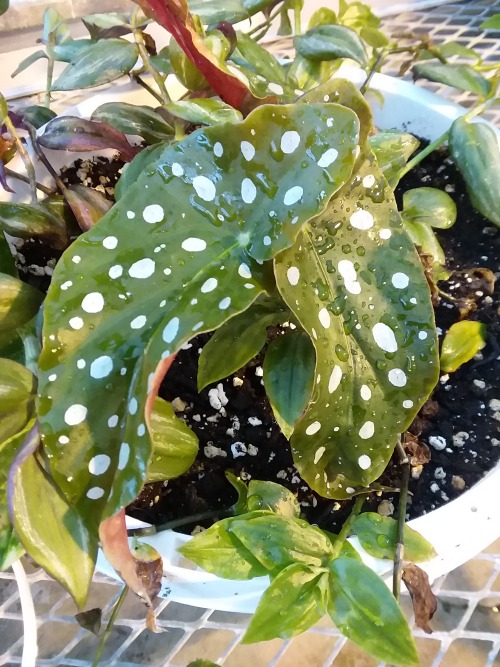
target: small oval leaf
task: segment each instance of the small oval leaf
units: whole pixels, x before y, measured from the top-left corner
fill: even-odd
[[[248,511],[261,510],[268,510],[285,517],[292,518],[300,518],[300,505],[296,496],[293,492],[279,484],[268,481],[251,480],[248,487],[247,496]]]
[[[111,102],[100,106],[92,113],[91,120],[105,122],[116,130],[125,134],[141,136],[147,143],[152,144],[164,141],[172,135],[174,131],[172,127],[158,114],[151,107],[134,105],[123,102]]]
[[[486,325],[476,321],[469,321],[463,320],[452,325],[446,334],[442,344],[440,362],[442,371],[446,373],[454,372],[461,366],[472,359],[486,344],[486,336],[487,332]]]
[[[320,25],[309,30],[302,35],[296,36],[294,40],[295,47],[298,53],[305,58],[315,61],[333,60],[339,58],[348,58],[354,60],[363,66],[367,65],[367,55],[366,50],[362,41],[354,30],[341,25]]]
[[[457,212],[456,204],[450,196],[444,191],[430,187],[422,187],[408,190],[403,195],[403,216],[406,220],[422,224],[426,224],[432,227],[440,229],[448,229],[456,222]]]
[[[421,77],[465,91],[474,93],[481,98],[485,97],[490,93],[492,85],[488,79],[468,65],[452,64],[447,64],[439,62],[426,62],[417,64],[412,68],[416,78]]]
[[[420,144],[419,140],[409,133],[394,131],[379,132],[369,137],[370,146],[376,156],[378,164],[390,186],[394,189],[399,181],[398,174],[402,167],[404,167],[410,157]]]
[[[34,238],[42,240],[53,248],[61,250],[66,248],[69,244],[69,236],[66,224],[60,217],[56,216],[40,205],[21,204],[6,202],[0,202],[0,229],[14,237],[25,239],[30,239]]]
[[[242,116],[239,111],[219,100],[211,98],[205,99],[183,100],[166,105],[166,109],[174,116],[196,125],[216,125],[222,123],[236,123],[242,120]]]
[[[28,284],[16,278],[0,272],[0,332],[7,331],[18,328],[32,319],[38,311],[43,299],[43,294]]]

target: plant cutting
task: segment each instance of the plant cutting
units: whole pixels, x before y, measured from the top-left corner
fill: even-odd
[[[239,494],[235,505],[211,508],[212,525],[181,548],[183,555],[218,577],[243,580],[266,576],[271,580],[244,638],[249,642],[297,635],[328,613],[342,632],[378,659],[400,665],[417,664],[418,657],[409,628],[396,602],[402,576],[417,601],[432,597],[415,563],[434,557],[432,545],[405,525],[411,460],[417,468],[428,454],[415,436],[439,377],[440,359],[434,309],[442,299],[458,304],[458,316],[441,347],[441,367],[451,373],[484,348],[488,328],[474,318],[476,303],[469,294],[455,296],[444,289],[455,278],[435,230],[450,230],[458,211],[448,193],[420,184],[393,195],[400,181],[445,142],[470,191],[471,205],[495,225],[499,222],[495,176],[500,161],[497,137],[488,124],[470,122],[496,100],[498,75],[475,54],[411,38],[399,43],[381,33],[378,20],[362,3],[341,3],[338,15],[327,9],[317,12],[302,35],[299,3],[249,3],[226,10],[217,3],[189,4],[159,0],[140,0],[130,16],[88,17],[89,39],[72,40],[59,16],[47,13],[42,57],[48,60],[46,106],[11,112],[3,102],[2,185],[10,190],[27,180],[30,202],[0,203],[2,239],[2,392],[4,477],[1,561],[4,568],[25,550],[70,592],[79,606],[85,603],[99,545],[122,578],[151,607],[162,585],[160,555],[140,543],[129,546],[124,510],[131,505],[138,511],[157,488],[185,488],[190,475],[203,479],[202,460],[229,457],[221,442],[203,440],[203,453],[196,452],[210,422],[176,397],[187,353],[197,362],[196,382],[215,412],[212,424],[228,416],[228,376],[234,394],[252,372],[253,397],[263,380],[267,412],[309,497],[324,507],[323,521],[312,520],[293,492],[271,480],[247,479],[238,463],[227,476]],[[405,132],[377,132],[368,101],[371,80],[390,54],[404,49],[415,74],[472,90],[479,102],[430,145],[415,153],[420,141]],[[126,73],[151,94],[151,107],[112,101],[98,107],[89,118],[52,117],[46,126],[52,93],[106,84]],[[77,167],[82,183],[71,182],[51,164],[52,151],[88,152],[107,148],[116,151],[122,172],[114,188],[108,175],[94,188],[88,164]],[[293,13],[296,57],[282,64],[258,43],[279,13],[284,31]],[[11,253],[27,251],[51,248],[50,280],[21,281]],[[395,560],[393,593],[359,557],[346,538],[354,533],[367,554]],[[266,433],[255,445],[236,440],[234,419],[228,429],[232,459],[264,456]],[[399,520],[369,510],[376,496],[400,491]],[[345,60],[356,61],[365,73],[360,88],[335,73]],[[172,35],[171,43],[158,52],[146,29],[154,19]],[[52,174],[55,185],[39,182],[23,137],[27,133],[36,159]],[[246,35],[232,25],[258,10],[265,15]],[[69,63],[59,78],[52,82],[52,63],[57,59]],[[26,165],[26,175],[7,166],[16,152]],[[154,528],[135,530],[135,538],[160,531],[165,522],[157,519]],[[485,268],[477,279],[492,290],[495,276]],[[456,65],[447,59],[455,54],[472,60],[474,65]],[[418,624],[427,629],[433,606],[429,604]],[[335,505],[343,506],[343,522],[331,519]],[[205,520],[194,512],[175,524]],[[173,95],[175,79],[185,87],[180,97]]]

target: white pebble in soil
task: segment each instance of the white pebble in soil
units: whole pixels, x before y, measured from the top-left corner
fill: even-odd
[[[470,437],[469,433],[464,431],[461,431],[453,435],[453,445],[456,447],[463,447],[464,444],[468,441]]]
[[[256,417],[249,417],[247,421],[248,421],[248,424],[254,427],[257,426],[262,425],[263,422],[258,418]]]
[[[207,458],[215,458],[216,456],[227,457],[227,453],[223,450],[215,446],[211,443],[208,443],[204,448],[204,453]]]
[[[475,379],[473,382],[474,385],[480,389],[484,389],[486,385],[486,384],[483,380],[479,380]]]
[[[213,409],[221,411],[224,406],[228,404],[228,399],[225,393],[222,383],[218,383],[217,387],[209,390],[208,394],[209,398],[209,402]]]
[[[247,454],[247,447],[244,442],[240,442],[239,441],[231,444],[231,451],[234,459],[235,458],[236,458],[244,456]]]
[[[442,480],[446,478],[446,473],[442,467],[437,467],[434,473],[434,475],[435,479]]]
[[[187,406],[186,402],[185,402],[179,397],[177,397],[172,400],[172,406],[173,410],[177,413],[184,412]]]
[[[436,481],[430,484],[430,488],[431,492],[436,493],[440,491],[440,488]]]
[[[431,436],[429,439],[429,445],[431,445],[434,449],[439,450],[437,451],[444,450],[446,447],[447,443],[445,438],[441,436]]]

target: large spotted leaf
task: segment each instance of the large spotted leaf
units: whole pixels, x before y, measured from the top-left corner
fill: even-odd
[[[278,255],[274,262],[277,283],[282,296],[311,337],[316,349],[316,380],[310,404],[302,420],[296,426],[290,444],[300,473],[315,490],[327,497],[346,497],[375,480],[386,466],[399,434],[407,428],[434,385],[438,374],[437,343],[429,291],[421,264],[410,239],[402,228],[394,199],[372,154],[367,152],[358,172],[331,202],[323,214],[305,224],[294,246]]]
[[[112,514],[135,498],[142,485],[151,451],[146,422],[148,391],[151,404],[162,358],[164,365],[185,342],[199,332],[213,330],[246,308],[266,289],[267,260],[294,243],[302,224],[323,210],[331,196],[350,178],[360,125],[354,112],[334,104],[262,106],[241,123],[221,125],[197,131],[178,144],[166,148],[159,160],[147,168],[106,216],[72,245],[58,263],[45,305],[44,346],[40,360],[39,413],[43,442],[53,475],[63,492],[90,522]]]

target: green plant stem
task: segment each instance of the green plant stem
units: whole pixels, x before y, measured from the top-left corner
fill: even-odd
[[[280,3],[274,11],[270,13],[269,17],[264,21],[257,25],[246,33],[248,36],[252,36],[264,29],[268,30],[271,24],[281,11],[282,7],[282,3]]]
[[[449,129],[435,140],[429,144],[426,148],[421,151],[404,166],[397,174],[396,179],[398,181],[405,175],[410,171],[435,150],[441,146],[448,140]]]
[[[18,173],[6,167],[5,168],[5,174],[10,177],[28,184],[30,184],[30,180],[28,177]],[[35,181],[36,188],[48,196],[54,195],[55,193],[54,191],[40,183]]]
[[[159,72],[155,69],[150,60],[143,36],[142,30],[137,25],[137,19],[140,8],[137,6],[132,13],[131,26],[135,42],[138,48],[141,59],[146,70],[150,73],[159,89],[163,104],[169,104],[171,99],[168,93],[163,79]]]
[[[354,520],[359,514],[365,501],[365,495],[363,494],[357,496],[351,513],[344,523],[341,530],[338,535],[334,545],[335,557],[339,555],[344,543],[349,535],[351,531],[351,527]]]
[[[27,123],[28,132],[29,132],[33,148],[37,156],[45,167],[56,183],[61,193],[65,193],[67,189],[64,183],[58,174],[52,166],[48,160],[38,144],[37,139],[36,131],[34,127]]]
[[[28,176],[28,180],[31,190],[31,197],[32,203],[37,203],[37,193],[35,169],[34,168],[33,163],[20,138],[11,120],[7,115],[4,119],[4,124],[6,125],[7,129],[14,141],[18,152],[22,159]]]
[[[132,77],[136,83],[142,87],[146,90],[161,104],[163,104],[163,100],[161,96],[151,87],[136,73],[132,73]]]
[[[48,60],[46,80],[45,100],[44,103],[45,107],[50,109],[51,95],[51,90],[53,77],[54,67],[54,59],[48,54]],[[49,41],[47,51],[49,53],[51,52],[51,48],[55,45],[55,35],[52,31],[49,36]]]
[[[376,59],[360,89],[361,94],[364,95],[367,91],[369,85],[374,74],[379,71],[384,57],[384,53],[380,51],[377,55]]]
[[[301,9],[298,1],[296,2],[295,2],[293,11],[294,13],[294,34],[296,35],[300,35],[302,31],[301,26]]]
[[[192,523],[212,519],[226,518],[232,515],[232,510],[230,509],[223,510],[219,509],[196,514],[167,522],[163,524],[144,527],[140,528],[128,529],[127,533],[129,537],[142,537],[154,535],[165,530],[171,530]]]
[[[399,601],[400,597],[401,583],[401,573],[404,554],[404,530],[406,519],[406,514],[408,495],[408,489],[410,473],[410,463],[400,439],[399,439],[396,447],[397,449],[402,469],[402,474],[398,512],[397,537],[393,573],[393,593],[395,598]]]
[[[95,658],[92,664],[92,667],[98,667],[100,660],[106,644],[112,631],[114,624],[128,592],[128,586],[125,585],[114,607],[106,627],[105,631],[100,640],[100,641]]]

